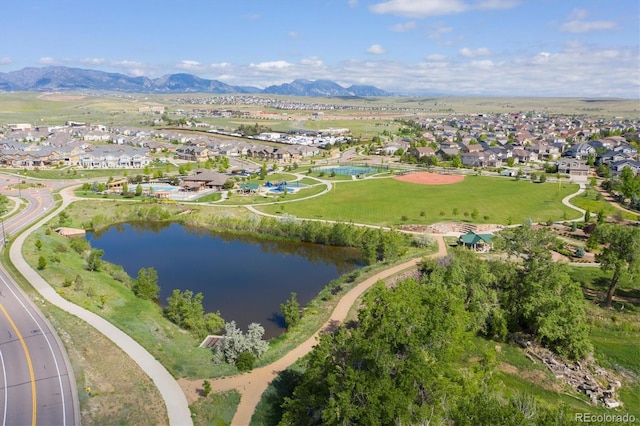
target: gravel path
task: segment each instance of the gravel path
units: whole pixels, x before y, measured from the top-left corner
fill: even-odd
[[[266,366],[252,370],[251,372],[240,375],[218,379],[210,382],[215,393],[235,389],[241,394],[241,399],[231,425],[249,425],[252,416],[263,393],[274,378],[304,355],[310,352],[315,345],[320,333],[330,325],[342,322],[346,317],[351,307],[362,294],[377,282],[410,268],[414,268],[423,258],[416,258],[383,271],[367,279],[351,290],[341,298],[331,315],[329,320],[312,336],[300,345],[278,360]],[[204,380],[198,380],[190,381],[183,378],[178,381],[190,402],[197,400]],[[441,257],[447,254],[446,245],[442,236],[437,234],[438,252],[431,257]]]

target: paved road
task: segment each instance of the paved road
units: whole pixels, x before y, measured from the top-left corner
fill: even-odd
[[[4,268],[0,266],[0,416],[3,425],[74,425],[80,422],[76,384],[68,358],[63,346],[53,328],[37,308],[12,279]],[[17,179],[2,176],[1,180],[2,192],[21,197],[29,203],[16,215],[2,223],[2,233],[0,237],[0,244],[4,245],[4,236],[14,234],[51,208],[54,202],[49,188],[19,191],[6,191],[5,187]]]

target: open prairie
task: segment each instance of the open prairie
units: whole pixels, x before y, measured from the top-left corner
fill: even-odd
[[[142,107],[155,106],[165,106],[170,115],[181,109],[189,116],[194,109],[231,109],[251,112],[248,118],[230,118],[199,117],[201,121],[226,128],[234,128],[240,125],[264,120],[266,126],[283,131],[301,127],[317,129],[331,127],[350,127],[354,133],[367,137],[382,132],[394,119],[421,116],[445,116],[451,114],[515,113],[538,112],[553,115],[558,114],[605,118],[621,117],[632,118],[640,116],[640,106],[636,100],[622,99],[554,98],[444,97],[390,97],[368,98],[289,97],[272,95],[242,95],[246,97],[279,99],[302,105],[294,110],[282,110],[256,103],[241,103],[225,104],[193,102],[194,99],[209,99],[232,95],[202,94],[168,94],[164,95],[113,93],[96,94],[74,93],[2,92],[0,96],[0,125],[12,123],[25,123],[55,125],[69,120],[114,125],[138,125],[159,115],[149,112],[140,112]],[[332,105],[339,108],[325,109],[320,120],[311,120],[310,111],[317,110],[318,106]]]

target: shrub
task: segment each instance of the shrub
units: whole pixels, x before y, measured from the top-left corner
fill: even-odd
[[[252,370],[254,365],[255,359],[255,355],[249,351],[245,351],[240,354],[236,360],[235,364],[239,371],[244,372]]]
[[[583,258],[585,255],[585,249],[582,247],[578,247],[575,251],[575,252],[574,256],[578,258]]]

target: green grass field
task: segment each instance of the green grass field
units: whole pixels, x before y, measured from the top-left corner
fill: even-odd
[[[434,186],[413,184],[390,179],[374,179],[336,183],[330,193],[323,196],[286,205],[286,213],[302,218],[321,219],[389,226],[408,224],[428,224],[444,221],[466,221],[476,223],[516,224],[525,222],[529,217],[535,222],[575,219],[581,215],[561,203],[562,198],[576,191],[577,185],[564,183],[560,189],[556,184],[534,184],[528,181],[519,181],[479,176],[469,176],[460,184]],[[282,213],[281,206],[262,206],[259,210],[273,214]],[[477,208],[477,216],[473,217],[473,210]]]

